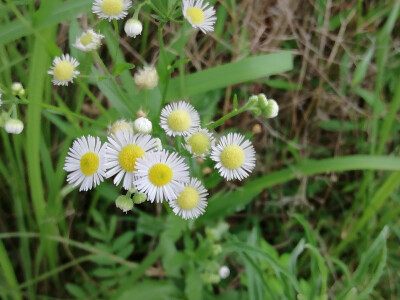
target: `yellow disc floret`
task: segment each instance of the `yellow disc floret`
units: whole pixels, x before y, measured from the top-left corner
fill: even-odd
[[[169,183],[172,179],[173,175],[172,169],[168,166],[164,164],[160,163],[158,163],[151,167],[149,171],[149,178],[151,182],[155,185],[160,187],[165,185]]]
[[[71,80],[74,76],[75,67],[74,66],[71,62],[67,61],[64,60],[56,64],[53,71],[54,77],[57,80],[61,82]]]
[[[84,46],[86,46],[92,43],[93,41],[93,37],[91,33],[86,33],[88,34],[83,35],[80,39],[81,44]]]
[[[196,7],[190,7],[192,8],[188,8],[186,12],[187,15],[190,19],[192,23],[196,25],[204,23],[205,17],[203,12],[200,8]]]
[[[194,133],[187,141],[191,148],[192,153],[199,155],[206,154],[210,148],[210,140],[208,136],[202,133]]]
[[[191,187],[186,187],[180,194],[177,200],[177,204],[183,209],[188,210],[190,210],[196,207],[199,201],[199,194],[197,190],[195,188]]]
[[[111,16],[115,16],[120,14],[123,10],[124,8],[123,1],[121,0],[104,0],[101,6],[101,8],[104,14]]]
[[[191,120],[190,116],[186,111],[182,110],[174,110],[168,117],[168,125],[172,130],[181,132],[189,129],[191,125]]]
[[[99,158],[97,154],[93,152],[89,152],[85,154],[84,154],[81,159],[80,162],[80,168],[83,174],[87,176],[93,175],[98,169],[99,167]]]
[[[237,169],[238,168],[243,164],[244,160],[244,153],[241,147],[240,147],[236,145],[230,145],[226,147],[225,147],[220,156],[220,160],[223,166],[231,170]]]
[[[131,172],[135,171],[135,165],[138,158],[142,158],[145,154],[145,152],[140,146],[134,145],[127,145],[120,151],[119,156],[119,162],[122,168],[127,172]]]

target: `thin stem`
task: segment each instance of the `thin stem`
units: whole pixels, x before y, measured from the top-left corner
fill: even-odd
[[[115,56],[115,61],[117,61],[118,52],[119,48],[119,36],[118,21],[115,19],[113,19],[113,23],[115,32],[115,36],[117,41],[116,53]]]
[[[209,125],[206,127],[210,130],[212,130],[220,126],[227,120],[247,110],[250,106],[251,105],[247,104],[246,105],[239,109],[235,109],[229,113],[222,117],[220,119]]]

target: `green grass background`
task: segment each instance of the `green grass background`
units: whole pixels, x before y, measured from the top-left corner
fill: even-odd
[[[399,205],[400,163],[398,142],[400,93],[399,22],[400,1],[312,1],[299,7],[289,2],[216,0],[218,20],[213,35],[196,34],[189,26],[167,22],[174,17],[174,1],[154,0],[152,13],[159,14],[159,21],[149,16],[149,8],[140,15],[144,24],[144,34],[135,40],[123,39],[123,22],[119,23],[121,38],[118,45],[112,23],[100,22],[96,26],[107,38],[99,53],[107,70],[93,64],[97,58],[77,51],[72,45],[83,23],[95,24],[90,0],[48,0],[38,1],[0,1],[0,85],[7,99],[19,103],[18,111],[26,126],[22,135],[10,136],[1,129],[0,184],[0,296],[5,299],[373,299],[399,299]],[[261,92],[275,98],[281,105],[280,117],[269,121],[247,114],[235,118],[217,130],[239,130],[254,141],[258,154],[257,170],[244,182],[225,183],[215,172],[205,176],[201,171],[212,163],[191,161],[192,171],[203,179],[211,194],[206,213],[196,221],[183,221],[163,206],[142,204],[126,215],[115,208],[114,201],[121,192],[108,181],[89,193],[79,193],[66,184],[63,166],[68,149],[75,137],[90,134],[105,138],[108,124],[120,118],[134,119],[137,109],[151,109],[149,116],[156,125],[162,103],[188,97],[201,114],[204,124],[233,109],[233,95],[237,95],[241,106],[251,94]],[[53,57],[69,52],[81,62],[79,69],[83,75],[67,88],[54,88],[47,73]],[[137,91],[126,63],[142,66],[144,61],[155,62],[160,76],[160,85],[152,91]],[[19,80],[27,89],[27,100],[11,97],[10,84]],[[232,274],[226,279],[217,280],[220,265],[229,265]],[[274,23],[284,18],[287,30],[275,30]],[[268,24],[261,39],[254,32],[261,24]],[[252,134],[253,124],[261,124],[261,134]],[[248,18],[250,7],[261,9]],[[155,127],[155,135],[162,137],[160,128]],[[275,42],[262,47],[269,37]],[[87,19],[76,17],[80,14],[88,15]]]

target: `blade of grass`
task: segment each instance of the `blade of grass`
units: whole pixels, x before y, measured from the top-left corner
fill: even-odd
[[[13,290],[17,288],[18,284],[14,270],[10,260],[7,254],[7,252],[1,240],[0,243],[0,265],[2,272],[3,276],[4,276],[9,287],[9,288],[14,289]],[[12,294],[14,299],[22,299],[22,297],[18,290],[14,290]]]

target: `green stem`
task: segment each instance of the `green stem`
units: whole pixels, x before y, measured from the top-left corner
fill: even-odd
[[[226,115],[222,117],[218,120],[211,124],[207,126],[207,129],[212,130],[220,126],[227,120],[247,110],[248,110],[249,106],[247,103],[246,105],[239,109],[235,109]]]

